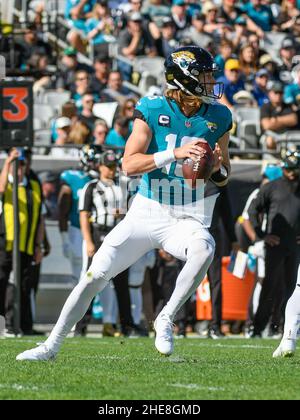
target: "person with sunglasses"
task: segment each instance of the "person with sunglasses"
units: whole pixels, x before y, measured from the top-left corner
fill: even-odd
[[[249,337],[260,337],[267,325],[270,318],[274,302],[278,297],[278,293],[282,293],[281,307],[282,315],[288,299],[292,294],[296,285],[297,273],[300,260],[300,155],[299,151],[288,150],[285,157],[282,161],[283,177],[264,185],[251,205],[248,212],[250,221],[255,231],[256,241],[263,240],[265,244],[265,276],[261,291],[258,307],[253,322]],[[265,214],[267,218],[267,225],[264,232],[261,227],[261,214]]]

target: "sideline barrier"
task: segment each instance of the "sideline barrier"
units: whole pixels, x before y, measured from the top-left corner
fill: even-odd
[[[255,274],[251,272],[247,269],[244,279],[240,279],[232,275],[227,269],[231,257],[223,257],[222,262],[222,295],[223,299],[222,310],[222,320],[246,320],[247,318],[248,303],[255,283]],[[196,294],[196,314],[197,320],[211,320],[211,305],[209,283],[207,277],[205,278],[198,288]]]

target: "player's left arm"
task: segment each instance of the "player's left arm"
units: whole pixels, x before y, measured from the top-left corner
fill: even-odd
[[[229,132],[226,132],[223,136],[219,138],[214,150],[215,163],[210,180],[220,187],[225,186],[228,182],[229,177],[231,169],[231,167],[228,147],[229,141]]]

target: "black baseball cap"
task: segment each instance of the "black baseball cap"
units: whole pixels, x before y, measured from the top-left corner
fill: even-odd
[[[116,166],[118,162],[118,158],[114,150],[109,149],[102,153],[100,157],[100,164],[106,166]]]

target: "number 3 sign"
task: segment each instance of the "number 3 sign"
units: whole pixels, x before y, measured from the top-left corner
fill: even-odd
[[[33,104],[32,83],[25,81],[12,81],[4,81],[0,82],[0,107],[1,111],[0,124],[0,148],[32,146],[33,144]]]

